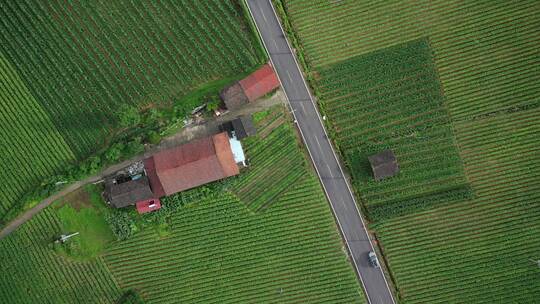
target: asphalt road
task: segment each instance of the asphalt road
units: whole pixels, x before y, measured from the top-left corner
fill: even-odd
[[[370,266],[367,255],[373,248],[353,195],[328,138],[321,119],[298,65],[284,34],[275,11],[270,0],[246,0],[250,11],[285,92],[297,124],[328,198],[344,240],[347,245],[353,263],[370,303],[395,303],[383,273],[380,269]]]

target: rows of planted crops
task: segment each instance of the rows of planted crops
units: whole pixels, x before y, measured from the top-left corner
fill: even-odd
[[[69,260],[55,252],[52,248],[52,240],[61,233],[60,224],[53,209],[45,209],[11,235],[0,242],[0,256],[2,260],[0,282],[0,302],[5,303],[90,303],[112,303],[120,296],[120,292],[103,261],[99,259],[81,262]]]
[[[427,40],[422,39],[347,60],[340,63],[328,66],[320,71],[319,90],[334,131],[337,143],[353,176],[353,182],[372,219],[379,219],[440,203],[445,203],[454,199],[460,199],[469,195],[460,156],[455,144],[449,117]],[[368,161],[368,157],[386,149],[391,149],[396,155],[401,171],[397,177],[381,181],[374,181]]]
[[[538,275],[538,268],[530,261],[539,255],[538,246],[540,239],[540,176],[537,172],[540,166],[537,155],[540,142],[537,135],[540,130],[540,125],[529,117],[538,117],[540,110],[533,110],[501,115],[480,121],[456,123],[457,136],[463,151],[464,162],[476,195],[475,199],[386,222],[376,227],[403,298],[412,303],[442,303],[460,299],[476,303],[491,303],[505,301],[525,303],[533,303],[540,295],[540,283],[535,279]]]
[[[261,55],[253,35],[246,26],[242,10],[237,1],[207,1],[142,2],[122,1],[48,1],[35,3],[31,1],[10,1],[2,3],[0,11],[0,75],[3,85],[0,93],[1,137],[0,146],[3,172],[9,172],[0,184],[0,218],[25,193],[32,189],[36,183],[53,174],[70,160],[85,158],[106,142],[117,123],[118,110],[121,105],[128,104],[141,107],[149,104],[170,106],[191,91],[210,81],[243,73],[260,63]]]
[[[356,178],[368,164],[354,163],[351,159],[374,147],[395,146],[404,135],[408,142],[397,148],[398,161],[403,162],[402,173],[414,173],[406,168],[420,162],[418,179],[410,182],[410,187],[400,189],[400,180],[389,182],[384,186],[356,183],[361,197],[379,202],[409,194],[463,183],[463,174],[453,169],[460,158],[475,198],[459,202],[461,192],[454,192],[456,202],[378,223],[373,226],[379,235],[401,298],[406,303],[488,303],[507,302],[534,303],[539,297],[538,270],[530,258],[537,259],[540,225],[538,159],[538,110],[540,95],[540,82],[537,31],[540,8],[535,1],[524,0],[508,2],[476,1],[369,1],[282,0],[288,17],[298,37],[307,63],[314,69],[315,87],[322,93],[326,111],[337,129],[336,140],[340,147],[353,154],[346,159],[354,168],[350,173]],[[389,71],[386,59],[377,61],[378,67],[353,69],[358,56],[394,48],[392,56],[402,62]],[[422,63],[423,52],[402,56],[394,47],[427,38],[433,54],[431,69]],[[415,128],[446,121],[449,126],[400,133],[400,127]],[[381,77],[403,76],[384,84],[373,81],[379,71],[388,71]],[[412,113],[414,120],[408,120],[399,113]],[[459,153],[447,153],[457,142]],[[435,184],[422,184],[421,179],[433,179]],[[446,109],[437,109],[437,104],[443,104]],[[397,205],[388,205],[391,213]],[[386,129],[392,134],[383,138]],[[441,173],[449,178],[438,179]]]
[[[61,232],[55,208],[50,207],[0,243],[0,257],[7,263],[2,263],[2,273],[7,274],[0,279],[0,303],[32,303],[44,298],[56,303],[83,303],[90,299],[94,303],[113,303],[124,290],[135,289],[148,303],[177,303],[179,298],[184,303],[266,303],[276,302],[297,303],[364,303],[362,292],[352,267],[346,255],[329,206],[314,173],[309,170],[289,120],[280,106],[257,116],[256,124],[261,132],[244,142],[251,160],[249,169],[235,179],[226,180],[221,184],[193,189],[163,199],[162,204],[181,204],[168,221],[168,233],[160,234],[151,227],[144,228],[128,239],[111,243],[99,258],[84,262],[77,262],[52,250],[51,240]],[[288,157],[278,153],[283,149],[301,165],[295,168],[302,178],[292,174],[275,174]],[[256,189],[264,197],[265,203],[255,203],[264,206],[264,212],[255,212],[252,201],[260,200],[259,196],[233,193],[225,189]],[[265,182],[257,177],[261,174],[273,177]],[[15,288],[8,288],[14,282],[22,282]],[[272,198],[264,196],[266,191],[272,194]]]
[[[38,183],[45,177],[55,172],[62,164],[74,158],[73,153],[55,127],[48,115],[30,93],[22,80],[15,70],[5,59],[0,57],[0,101],[0,168],[3,173],[0,179],[0,217],[2,217],[27,190]]]
[[[235,193],[252,211],[257,212],[265,209],[293,184],[306,174],[305,161],[298,147],[294,132],[288,124],[283,123],[279,124],[274,123],[281,121],[284,114],[281,109],[276,109],[272,112],[268,113],[268,117],[256,124],[259,135],[248,138],[244,141],[245,149],[249,159],[249,166],[242,173],[233,187]],[[262,134],[268,134],[262,139]]]
[[[182,203],[186,206],[173,216],[170,235],[160,239],[153,231],[140,234],[131,239],[117,244],[106,253],[105,261],[122,288],[136,288],[148,300],[155,303],[174,303],[178,298],[187,303],[237,303],[304,302],[359,303],[363,302],[354,273],[345,255],[328,205],[319,184],[313,174],[306,167],[290,123],[273,124],[284,117],[280,108],[268,112],[264,118],[259,115],[257,123],[259,134],[244,141],[251,167],[230,184],[236,195],[226,192],[200,193],[196,191],[167,198],[166,203]],[[295,172],[281,171],[282,167],[293,168]],[[291,156],[300,166],[288,162]],[[260,175],[272,178],[261,179]],[[275,128],[268,132],[267,128]]]
[[[78,156],[90,153],[115,124],[114,114],[119,105],[127,103],[135,105],[169,102],[201,84],[220,77],[231,76],[252,68],[260,59],[253,42],[252,35],[243,24],[239,4],[233,1],[177,2],[130,2],[126,1],[98,2],[73,1],[68,4],[54,1],[34,4],[26,1],[10,1],[3,5],[0,27],[1,50],[9,61],[15,64],[32,93],[45,109]]]

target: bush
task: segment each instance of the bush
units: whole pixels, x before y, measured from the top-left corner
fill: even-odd
[[[119,112],[118,110],[118,115],[119,123],[121,127],[126,128],[132,127],[137,125],[140,124],[141,120],[141,116],[137,108],[134,107],[126,104],[121,106]]]
[[[130,215],[124,211],[116,210],[106,215],[106,220],[110,227],[117,240],[123,240],[127,239],[134,234],[137,230],[136,224]]]
[[[105,158],[110,162],[114,162],[120,159],[121,155],[122,155],[122,151],[124,148],[124,144],[120,143],[114,143],[105,153]]]
[[[148,134],[147,139],[150,144],[159,144],[159,143],[161,140],[161,136],[158,132],[154,131],[150,131]]]

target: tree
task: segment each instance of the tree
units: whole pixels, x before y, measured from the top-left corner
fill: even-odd
[[[120,143],[114,143],[105,153],[105,157],[108,161],[113,162],[117,161],[121,156],[124,148],[124,144]]]

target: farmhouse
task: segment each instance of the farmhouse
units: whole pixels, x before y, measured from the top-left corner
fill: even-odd
[[[159,199],[154,194],[150,187],[147,176],[135,175],[137,176],[121,175],[117,175],[116,177],[107,179],[105,183],[105,193],[104,193],[106,201],[112,206],[116,208],[122,208],[132,205],[136,205],[138,212],[143,213],[153,211],[159,209],[161,205]]]
[[[387,149],[379,153],[369,157],[368,158],[372,168],[375,180],[379,181],[385,178],[395,176],[399,171],[399,166],[396,158],[392,150]]]
[[[193,141],[183,145],[157,153],[151,157],[144,160],[145,169],[149,179],[152,190],[155,196],[159,197],[171,195],[175,193],[189,189],[214,181],[239,174],[239,167],[237,162],[242,162],[244,157],[240,144],[240,151],[231,149],[233,145],[237,146],[235,138],[229,138],[226,132],[222,132],[213,136]]]
[[[220,92],[220,96],[227,108],[227,109],[232,110],[236,109],[247,103],[252,102],[278,88],[280,84],[276,74],[270,64],[266,64],[247,77],[225,88]]]

